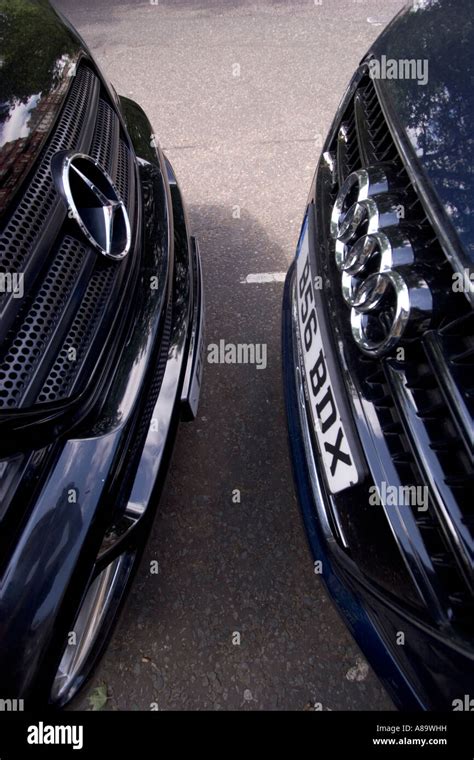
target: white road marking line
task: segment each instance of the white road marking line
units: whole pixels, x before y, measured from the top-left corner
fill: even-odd
[[[247,275],[245,278],[240,280],[241,284],[256,283],[263,283],[280,282],[284,282],[286,277],[286,272],[273,272],[269,273],[256,273]]]
[[[387,23],[391,19],[387,18],[382,18],[368,17],[367,20],[369,24],[376,26],[380,26]]]

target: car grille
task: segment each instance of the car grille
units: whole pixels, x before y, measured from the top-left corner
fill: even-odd
[[[52,132],[6,220],[0,232],[0,273],[23,276],[24,297],[16,299],[12,293],[2,293],[0,297],[0,413],[37,409],[47,403],[67,402],[85,391],[113,334],[120,299],[133,270],[133,256],[129,255],[121,262],[108,261],[94,250],[82,236],[74,220],[69,219],[66,208],[57,191],[51,173],[51,159],[59,150],[72,150],[92,155],[113,178],[127,206],[132,228],[136,212],[135,171],[132,149],[114,107],[94,70],[84,61],[78,67]]]
[[[405,525],[411,533],[409,557],[402,539],[398,543],[403,558],[415,574],[416,586],[425,604],[424,611],[439,624],[454,626],[460,635],[474,630],[473,560],[474,554],[474,511],[472,495],[474,316],[463,293],[453,293],[453,270],[442,249],[399,153],[381,107],[375,86],[366,69],[361,68],[340,111],[333,138],[321,160],[316,181],[316,225],[322,232],[324,243],[320,248],[317,266],[324,273],[328,288],[328,310],[342,362],[366,409],[364,424],[372,428],[372,435],[391,462],[391,481],[386,486],[425,486],[430,497],[427,512],[405,505]],[[422,334],[402,342],[404,353],[374,359],[362,353],[354,342],[349,324],[349,311],[341,293],[341,276],[334,259],[334,247],[329,230],[330,213],[340,186],[351,172],[369,166],[389,167],[397,179],[405,210],[404,223],[415,229],[423,266],[429,273],[429,284],[435,296],[432,321]],[[360,545],[364,544],[363,525],[357,525],[357,511],[352,506],[350,519],[353,536],[359,530]],[[404,589],[393,589],[403,604]]]

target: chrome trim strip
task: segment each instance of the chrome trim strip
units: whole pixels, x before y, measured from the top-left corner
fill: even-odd
[[[450,488],[446,485],[443,472],[437,456],[430,446],[430,441],[424,424],[419,415],[413,394],[407,386],[405,380],[404,373],[397,369],[393,363],[387,362],[387,374],[389,378],[391,391],[400,411],[400,417],[416,461],[424,480],[428,484],[434,507],[439,517],[440,525],[444,527],[447,541],[451,544],[454,556],[467,584],[472,592],[474,588],[474,580],[472,576],[472,569],[474,562],[474,555],[472,549],[472,542],[468,541],[463,516]]]
[[[184,407],[184,416],[188,419],[195,419],[197,415],[201,386],[204,361],[205,306],[203,285],[202,268],[198,242],[195,237],[191,237],[190,244],[194,252],[192,257],[193,279],[193,316],[187,363],[181,396],[181,402]]]
[[[64,703],[70,700],[80,687],[91,664],[88,660],[95,649],[98,638],[111,612],[115,611],[120,601],[123,590],[133,562],[133,555],[122,554],[112,562],[94,579],[87,592],[71,632],[75,635],[75,643],[68,643],[64,651],[51,691],[51,697],[55,702]]]

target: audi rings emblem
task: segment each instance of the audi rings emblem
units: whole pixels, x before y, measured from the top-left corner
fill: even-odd
[[[351,310],[351,330],[356,343],[364,353],[374,356],[382,356],[392,351],[403,337],[407,337],[428,326],[432,310],[432,296],[427,282],[417,271],[415,254],[416,242],[401,213],[402,205],[396,183],[382,167],[371,167],[352,172],[342,184],[333,207],[330,225],[331,236],[335,242],[335,258],[337,267],[340,272],[343,298]]]

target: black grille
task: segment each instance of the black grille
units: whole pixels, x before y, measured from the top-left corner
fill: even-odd
[[[332,316],[336,342],[343,345],[344,361],[365,403],[371,404],[377,424],[376,437],[381,433],[397,479],[393,486],[426,486],[429,496],[428,511],[412,510],[417,538],[414,545],[423,546],[426,585],[435,604],[436,614],[462,631],[474,629],[474,524],[472,451],[473,447],[473,412],[474,318],[464,294],[452,292],[453,272],[402,161],[381,107],[374,83],[362,70],[349,98],[329,149],[336,161],[337,171],[332,181],[322,178],[329,170],[321,161],[318,177],[317,196],[322,201],[317,222],[325,231],[327,257],[317,263],[325,272],[329,284],[328,308]],[[334,262],[334,250],[329,231],[329,218],[339,187],[350,172],[368,166],[387,166],[396,180],[405,211],[404,224],[415,233],[421,264],[428,273],[429,284],[435,296],[432,321],[423,333],[401,342],[404,352],[378,359],[366,356],[355,346],[349,326],[349,310],[341,294],[341,276]]]
[[[124,141],[120,141],[117,168],[115,175],[115,184],[126,205],[129,206],[129,172],[130,160],[129,151]]]
[[[16,325],[11,339],[3,349],[6,354],[0,366],[0,380],[2,384],[0,395],[2,406],[15,407],[24,395],[28,384],[35,375],[39,364],[54,332],[57,328],[64,312],[68,301],[75,290],[80,273],[86,257],[86,249],[77,242],[67,237],[54,258],[54,262],[27,310],[24,318]]]
[[[131,275],[133,258],[131,254],[121,262],[109,262],[91,247],[81,234],[74,220],[68,219],[67,210],[56,189],[51,172],[51,159],[59,150],[72,150],[89,154],[99,162],[117,184],[126,204],[133,230],[135,207],[135,180],[132,151],[115,109],[95,72],[83,62],[78,68],[52,133],[28,179],[15,208],[11,210],[0,235],[0,273],[23,276],[24,297],[16,298],[13,294],[2,293],[0,303],[1,320],[0,345],[0,410],[27,410],[48,402],[66,402],[70,396],[83,391],[111,334],[116,314],[114,308],[123,293],[126,281]]]
[[[115,113],[105,100],[100,99],[94,136],[90,154],[93,158],[97,159],[110,174],[113,174],[115,166],[117,154],[117,148],[119,137],[119,124]]]
[[[71,391],[88,354],[94,336],[103,317],[105,305],[113,293],[114,275],[113,269],[104,266],[93,273],[65,340],[49,373],[43,385],[38,398],[40,402],[54,401],[58,398],[65,398]]]
[[[52,138],[41,154],[38,167],[34,173],[17,208],[0,234],[0,271],[4,273],[9,272],[24,272],[26,260],[47,223],[54,205],[59,201],[52,182],[50,165],[53,155],[58,151],[68,149],[77,145],[86,119],[87,112],[93,102],[93,96],[95,77],[88,68],[81,68],[76,76],[66,103]],[[2,300],[6,300],[4,294]]]

